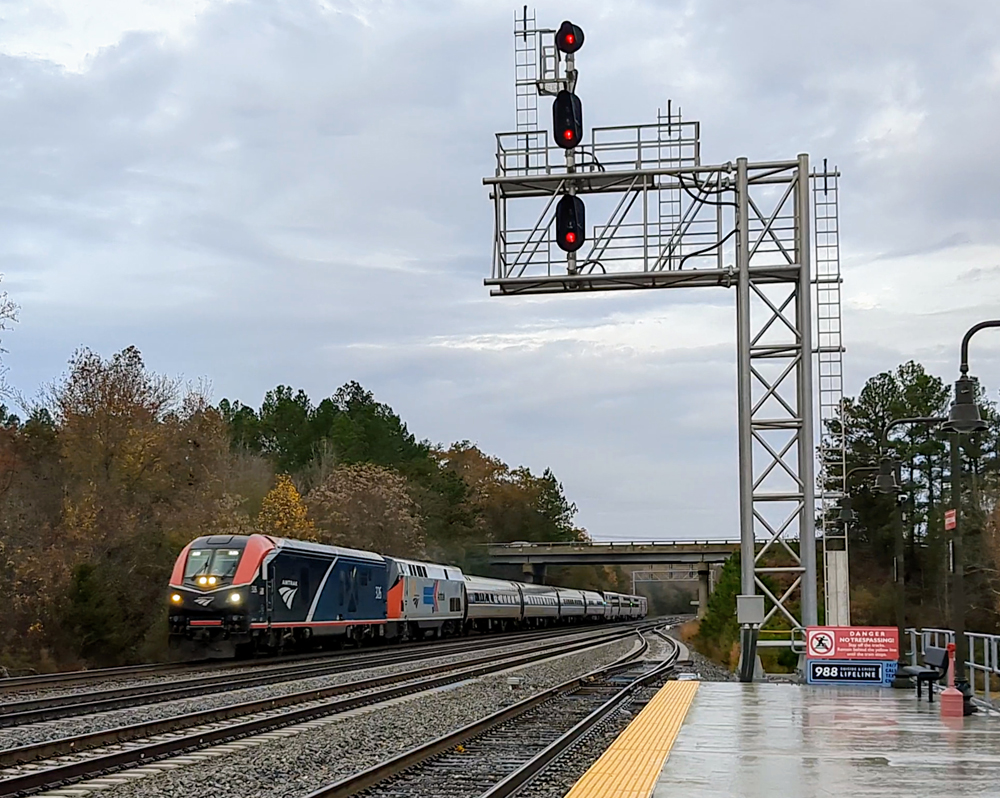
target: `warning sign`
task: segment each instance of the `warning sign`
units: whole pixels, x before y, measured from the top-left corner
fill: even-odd
[[[950,510],[946,510],[944,514],[944,526],[945,530],[954,530],[957,526],[957,515],[956,510],[952,509]]]
[[[894,627],[809,627],[807,631],[806,644],[807,648],[806,655],[808,659],[825,659],[894,661],[898,659],[898,630]]]

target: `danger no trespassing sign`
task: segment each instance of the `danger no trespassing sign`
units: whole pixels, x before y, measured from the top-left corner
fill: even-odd
[[[855,627],[808,627],[806,639],[806,655],[808,659],[871,660],[880,661],[897,660],[899,648],[898,631],[895,627]]]

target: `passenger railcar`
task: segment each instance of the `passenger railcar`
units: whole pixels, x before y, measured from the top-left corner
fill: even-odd
[[[585,618],[588,620],[604,620],[606,609],[606,603],[604,597],[598,591],[582,590],[585,602]]]
[[[467,605],[465,628],[486,632],[496,629],[505,631],[519,626],[524,616],[524,606],[521,600],[521,593],[517,582],[509,582],[503,579],[488,579],[482,576],[470,576],[465,573],[465,597]]]
[[[579,622],[583,620],[586,612],[585,601],[582,591],[576,589],[564,588],[555,588],[559,602],[560,618],[572,622]]]
[[[551,626],[557,623],[560,617],[558,595],[555,587],[536,584],[522,583],[518,585],[523,599],[525,625],[535,627]]]

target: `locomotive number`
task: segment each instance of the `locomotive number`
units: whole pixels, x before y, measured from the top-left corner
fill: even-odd
[[[378,599],[382,599],[383,595],[383,593],[382,586],[375,585],[375,598]]]

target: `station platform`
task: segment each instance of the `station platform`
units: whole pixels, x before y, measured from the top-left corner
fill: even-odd
[[[603,755],[567,794],[566,798],[731,798],[807,798],[833,796],[895,798],[938,795],[959,796],[999,796],[1000,788],[1000,714],[984,713],[960,719],[941,719],[939,703],[918,702],[912,690],[770,684],[668,682]]]

